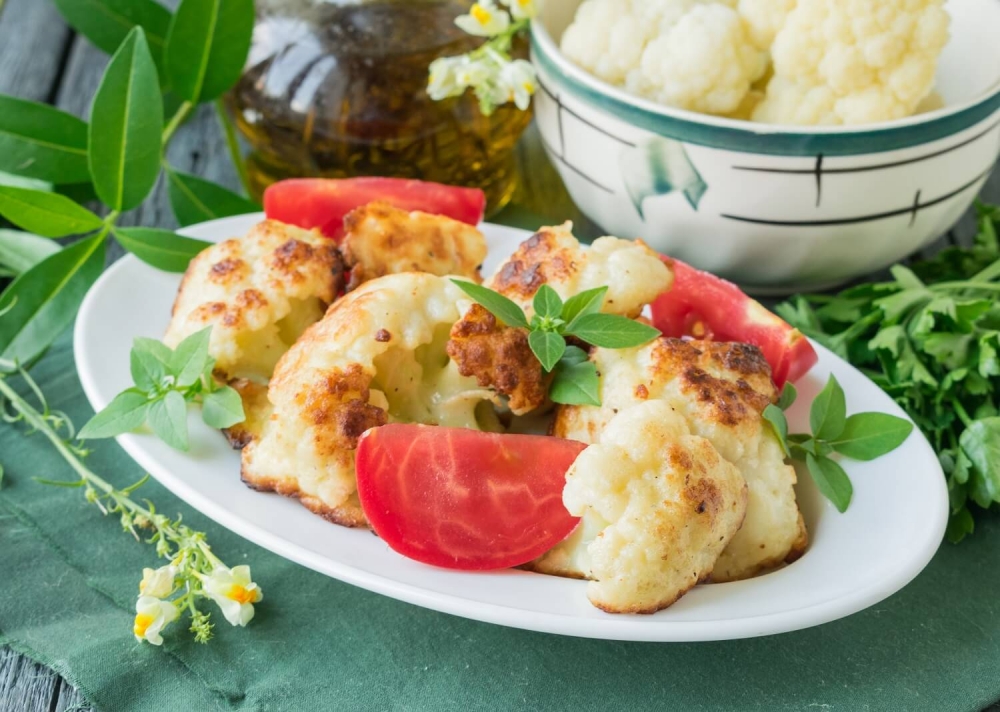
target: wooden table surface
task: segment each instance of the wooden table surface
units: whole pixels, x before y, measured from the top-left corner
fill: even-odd
[[[108,58],[66,26],[50,0],[0,0],[0,93],[53,104],[69,112],[85,117]],[[56,712],[89,710],[80,695],[55,672],[6,648],[0,648],[0,712]],[[239,184],[227,156],[222,135],[212,111],[205,107],[179,130],[169,149],[169,162],[179,169],[234,188]],[[566,217],[589,226],[589,222],[571,205],[552,167],[539,160],[538,135],[530,131],[520,147],[522,163],[530,156],[531,170],[523,172],[522,184],[515,201],[517,207],[541,214],[552,212],[552,205],[564,205]],[[177,227],[168,204],[164,186],[160,183],[151,199],[119,221],[124,225]],[[965,241],[972,235],[973,221],[968,217],[939,244]],[[998,170],[983,191],[983,199],[1000,203],[1000,174]]]

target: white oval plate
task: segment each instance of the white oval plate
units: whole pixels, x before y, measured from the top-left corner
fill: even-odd
[[[840,514],[820,496],[807,476],[800,476],[799,499],[811,536],[809,551],[798,561],[776,572],[747,581],[698,586],[670,608],[650,616],[608,615],[589,605],[584,582],[513,570],[484,573],[466,573],[435,568],[402,558],[368,531],[340,528],[312,514],[294,500],[249,489],[239,481],[240,455],[191,413],[191,452],[179,453],[149,434],[127,434],[117,441],[148,472],[179,497],[214,520],[266,549],[334,578],[417,605],[478,620],[538,631],[594,638],[666,642],[732,639],[786,632],[831,621],[871,606],[903,587],[926,566],[942,540],[947,518],[947,491],[940,466],[928,442],[917,432],[892,454],[870,463],[843,462],[854,484],[854,499],[847,513]],[[162,338],[181,276],[159,272],[129,255],[109,268],[86,297],[75,326],[75,359],[84,391],[95,409],[104,408],[118,392],[130,386],[129,353],[134,336]],[[832,372],[847,392],[848,412],[876,410],[903,416],[903,412],[865,376],[827,350],[819,348],[820,362],[800,384],[800,399],[788,414],[793,433],[808,430],[807,406]],[[261,216],[249,215],[203,223],[185,230],[189,236],[215,241],[244,234]],[[491,247],[487,272],[528,235],[524,231],[488,224],[481,226]]]

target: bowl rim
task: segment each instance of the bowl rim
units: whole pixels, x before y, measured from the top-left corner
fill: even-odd
[[[531,58],[540,72],[557,80],[578,98],[629,123],[657,134],[691,143],[741,152],[814,157],[818,152],[828,156],[839,156],[877,153],[916,146],[950,136],[981,123],[1000,110],[1000,77],[983,93],[963,103],[893,121],[853,126],[802,126],[759,123],[701,113],[665,106],[631,94],[607,83],[572,63],[563,54],[542,22],[536,19],[530,29]],[[540,88],[553,98],[557,98],[540,76]],[[984,133],[993,130],[999,124],[993,123]]]

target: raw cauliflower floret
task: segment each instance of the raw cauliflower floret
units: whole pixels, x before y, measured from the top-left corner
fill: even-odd
[[[804,551],[808,536],[794,496],[795,470],[786,464],[778,442],[760,414],[777,397],[768,365],[757,348],[743,344],[688,341],[662,338],[636,349],[595,349],[590,356],[601,376],[601,406],[559,406],[553,431],[558,436],[590,443],[604,442],[604,432],[616,413],[641,402],[662,401],[687,421],[693,433],[708,439],[723,457],[738,468],[750,490],[745,523],[720,558],[712,577],[719,582],[746,578],[799,557]],[[535,563],[535,570],[573,576],[576,557],[569,539],[563,549],[558,548]]]
[[[654,27],[645,23],[633,9],[643,4],[641,0],[585,0],[578,9],[573,22],[564,32],[561,42],[561,51],[574,63],[601,79],[613,84],[623,84],[628,73],[638,65],[644,48]]]
[[[728,114],[738,109],[755,81],[766,71],[766,55],[755,45],[738,13],[723,4],[696,4],[668,31],[651,40],[643,52],[639,67],[628,74],[626,87],[629,91],[669,106],[705,113]]]
[[[776,36],[787,20],[788,16],[796,5],[797,0],[738,0],[737,11],[746,25],[750,37],[756,46],[763,50],[769,50]]]
[[[311,510],[338,524],[362,527],[366,522],[356,497],[354,458],[358,438],[369,428],[391,422],[410,422],[472,428],[480,428],[479,405],[494,398],[492,393],[478,388],[474,380],[462,377],[444,352],[452,324],[460,317],[458,305],[465,295],[447,279],[425,273],[404,273],[373,279],[334,303],[322,320],[310,327],[278,363],[268,389],[269,415],[258,419],[261,431],[251,434],[242,452],[242,478],[251,487],[297,497]]]
[[[343,287],[343,265],[335,243],[316,232],[269,220],[255,225],[244,237],[227,240],[206,249],[192,260],[179,288],[164,342],[173,348],[187,336],[211,326],[210,354],[216,359],[216,370],[224,379],[243,378],[266,382],[278,360],[310,324],[318,321]]]
[[[766,97],[754,111],[753,119],[760,122],[809,125],[851,125],[893,120],[912,115],[922,100],[932,91],[938,58],[948,39],[949,18],[943,0],[800,0],[776,36],[772,51],[775,75],[768,86]]]
[[[746,508],[746,485],[736,468],[719,456],[708,440],[692,435],[685,421],[664,402],[652,401],[623,410],[605,428],[600,443],[583,450],[567,474],[563,501],[570,514],[598,522],[599,532],[586,544],[585,564],[589,599],[596,606],[608,612],[651,613],[671,605],[698,582],[709,578],[718,557],[742,523]]]

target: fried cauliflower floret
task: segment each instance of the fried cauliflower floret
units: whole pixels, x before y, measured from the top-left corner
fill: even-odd
[[[522,243],[514,253],[501,265],[487,282],[487,286],[521,305],[530,316],[532,298],[542,284],[549,284],[564,300],[589,289],[605,286],[609,288],[602,307],[602,312],[633,317],[638,316],[644,307],[672,285],[673,273],[642,240],[627,240],[614,237],[600,237],[585,249],[572,234],[572,222],[560,226],[544,227]]]
[[[208,248],[192,260],[180,286],[164,341],[171,348],[188,336],[211,325],[210,353],[216,360],[216,372],[227,379],[244,377],[266,382],[280,358],[310,324],[318,321],[343,287],[343,266],[335,244],[318,233],[268,220],[258,224],[243,237],[224,241]]]
[[[344,220],[345,234],[341,247],[346,267],[350,270],[349,291],[367,281],[384,275],[405,272],[425,272],[441,276],[456,275],[480,283],[481,279],[479,269],[487,253],[485,238],[476,228],[451,218],[415,211],[405,211],[384,203],[375,202],[356,209],[347,215]]]
[[[361,527],[366,522],[356,498],[354,459],[358,439],[365,430],[389,422],[413,422],[479,428],[478,406],[493,397],[491,393],[477,387],[475,380],[462,377],[444,352],[451,326],[459,317],[458,303],[465,295],[447,279],[420,272],[386,276],[369,282],[335,302],[321,321],[309,328],[277,365],[266,396],[273,412],[242,452],[242,477],[252,487],[298,497],[306,507],[339,524]]]
[[[746,521],[718,561],[712,578],[717,582],[746,578],[801,556],[806,544],[806,532],[795,498],[794,486],[796,478],[794,469],[786,464],[779,444],[761,417],[762,410],[777,397],[768,366],[758,349],[749,345],[660,339],[640,348],[623,350],[595,349],[590,356],[601,376],[601,406],[559,406],[554,427],[555,435],[590,443],[604,442],[604,432],[617,412],[646,401],[662,401],[685,419],[693,433],[709,440],[725,460],[735,465],[747,482],[749,494]],[[571,574],[575,553],[568,549],[535,565],[536,570]]]
[[[584,450],[568,472],[562,500],[571,514],[605,524],[586,546],[585,558],[589,600],[596,606],[608,612],[651,613],[671,605],[698,582],[709,578],[717,559],[741,525],[746,509],[746,484],[734,466],[720,457],[708,440],[693,435],[684,420],[665,402],[653,401],[622,410],[604,429],[601,442]]]
[[[809,125],[852,125],[893,120],[912,115],[922,100],[932,91],[938,58],[948,39],[949,18],[943,0],[800,0],[777,34],[772,49],[775,75],[768,86],[766,98],[755,110],[753,120],[762,122]]]

